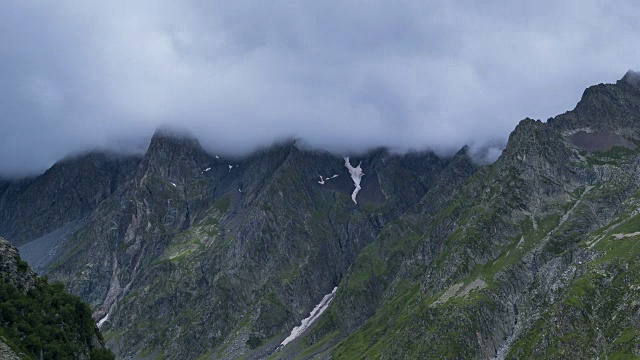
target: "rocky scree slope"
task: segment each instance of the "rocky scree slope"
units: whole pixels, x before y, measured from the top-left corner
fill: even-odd
[[[450,169],[456,162],[425,153],[396,156],[382,149],[349,160],[355,166],[360,165],[364,172],[356,206],[351,197],[354,185],[343,159],[326,153],[302,150],[293,143],[286,143],[258,152],[248,158],[234,159],[206,153],[195,139],[157,132],[144,157],[121,162],[116,187],[90,211],[82,213],[81,221],[72,220],[56,229],[42,228],[20,249],[26,249],[44,238],[59,243],[55,251],[44,254],[47,262],[40,261],[41,271],[53,279],[63,281],[71,291],[89,302],[111,348],[121,357],[148,358],[238,358],[262,358],[273,352],[289,333],[340,281],[361,249],[373,241],[384,226],[418,203],[431,188],[443,186],[475,171],[475,166],[466,161],[467,171],[457,172]],[[5,228],[15,228],[13,220],[7,219]],[[68,230],[71,221],[77,222]]]

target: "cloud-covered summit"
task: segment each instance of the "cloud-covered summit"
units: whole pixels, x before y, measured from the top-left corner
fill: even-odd
[[[306,143],[338,152],[358,151],[375,146],[388,146],[399,150],[431,148],[443,152],[505,138],[519,120],[527,116],[544,119],[572,108],[588,85],[617,80],[628,68],[637,68],[640,26],[640,5],[632,1],[603,2],[599,1],[541,1],[519,5],[501,2],[347,1],[136,1],[6,0],[0,6],[0,176],[18,176],[40,172],[65,155],[93,148],[127,149],[148,141],[156,127],[166,125],[183,128],[197,135],[206,148],[238,155],[285,138],[302,138]]]

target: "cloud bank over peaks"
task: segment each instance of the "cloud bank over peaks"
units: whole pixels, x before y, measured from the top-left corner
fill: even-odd
[[[521,5],[492,2],[359,1],[210,1],[78,1],[8,0],[0,3],[0,162],[0,176],[21,176],[39,173],[66,155],[94,148],[129,151],[148,141],[157,127],[167,125],[183,128],[196,135],[206,149],[240,155],[284,139],[301,138],[309,145],[345,154],[383,145],[399,151],[430,148],[442,153],[454,152],[467,143],[478,149],[492,142],[502,143],[520,119],[528,117],[545,119],[572,108],[588,85],[618,80],[628,68],[637,68],[637,49],[640,45],[639,5],[635,2],[566,1],[559,4],[550,0]]]

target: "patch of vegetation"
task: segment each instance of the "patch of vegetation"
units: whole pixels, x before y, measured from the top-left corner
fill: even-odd
[[[594,156],[599,157],[605,157],[613,159],[622,159],[637,154],[638,151],[635,149],[631,149],[627,147],[619,146],[614,146],[608,150],[602,151],[597,151],[593,153]]]
[[[90,351],[90,359],[93,360],[113,360],[115,359],[114,355],[110,350],[102,348],[95,348]]]
[[[29,269],[29,266],[27,262],[23,260],[18,256],[16,258],[17,266],[17,270],[24,273]]]
[[[596,151],[591,153],[587,161],[588,165],[617,165],[631,157],[637,154],[637,150],[625,147],[619,146],[615,146],[610,149],[605,151]]]
[[[639,214],[630,218],[615,229],[615,233],[629,234],[630,233],[639,232],[640,230],[640,214]]]
[[[90,307],[77,297],[66,292],[61,283],[48,284],[45,280],[41,278],[37,280],[36,286],[25,293],[20,291],[12,284],[0,278],[0,335],[6,343],[25,359],[37,359],[41,358],[50,359],[76,359],[83,349],[90,349],[90,360],[115,359],[114,355],[109,350],[92,347],[92,340],[95,335],[95,324],[92,318]]]
[[[363,209],[366,214],[379,215],[383,215],[389,213],[394,210],[393,209],[393,205],[390,203],[386,202],[382,204],[364,204]]]
[[[418,285],[409,286],[408,282],[398,294],[379,307],[374,316],[357,331],[338,344],[332,356],[337,359],[404,358],[416,359],[427,358],[474,358],[478,355],[472,347],[478,327],[478,319],[485,310],[495,311],[493,302],[485,295],[476,292],[464,298],[455,298],[449,303],[435,307],[430,307],[433,297],[424,296]],[[464,338],[467,331],[475,336],[470,340]]]
[[[260,313],[253,326],[247,345],[252,349],[259,347],[262,343],[262,341],[277,334],[282,325],[286,322],[289,317],[289,311],[278,299],[278,297],[275,293],[271,292],[264,295],[260,304]]]
[[[227,212],[231,205],[231,199],[230,195],[227,194],[215,200],[215,201],[212,206],[213,208],[218,210],[219,212],[223,214]]]
[[[251,336],[250,336],[246,343],[249,348],[253,350],[254,349],[258,348],[262,343],[262,339],[259,337],[253,335]]]
[[[585,296],[589,294],[596,289],[594,283],[602,277],[598,274],[594,273],[588,273],[583,276],[575,280],[571,286],[567,290],[564,301],[566,304],[574,307],[578,309],[584,308],[583,300]]]
[[[303,351],[296,359],[306,359],[317,353],[323,349],[327,344],[340,334],[340,331],[335,330],[327,334],[319,341],[313,344],[306,344],[310,346]]]
[[[639,251],[628,247],[620,251],[613,251],[598,259],[587,263],[588,271],[576,278],[560,295],[560,300],[546,308],[542,318],[535,323],[513,346],[509,357],[520,358],[596,358],[623,359],[638,358],[633,354],[640,339],[640,331],[634,323],[631,314],[635,312],[636,305],[631,300],[637,297],[637,287],[640,280],[637,275],[640,271]]]
[[[605,255],[591,263],[594,265],[599,264],[619,259],[629,259],[637,256],[640,251],[640,246],[637,245],[640,243],[640,237],[636,236],[637,237],[618,239],[604,239],[597,244],[595,248],[598,250],[605,250]]]

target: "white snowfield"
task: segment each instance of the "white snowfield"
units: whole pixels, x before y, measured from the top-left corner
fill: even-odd
[[[297,338],[305,332],[322,314],[326,310],[333,299],[337,290],[336,286],[332,291],[332,292],[324,296],[320,303],[311,311],[310,316],[306,318],[301,321],[301,325],[293,328],[290,335],[278,346],[277,351],[289,343]]]
[[[205,169],[204,172],[210,171],[211,169],[211,167],[209,167]]]
[[[103,318],[98,321],[96,325],[100,329],[104,323],[105,322],[108,320],[109,314],[108,312]]]
[[[323,176],[321,175],[319,175],[320,179],[320,181],[318,181],[319,184],[324,185],[326,181],[330,180],[334,178],[338,177],[338,175],[334,175],[331,177],[323,178]]]
[[[352,194],[351,197],[354,203],[358,204],[357,203],[356,197],[361,188],[360,185],[362,176],[364,175],[361,168],[361,163],[355,168],[351,165],[349,161],[349,157],[344,157],[345,165],[348,169],[350,173],[355,185],[355,189]]]

